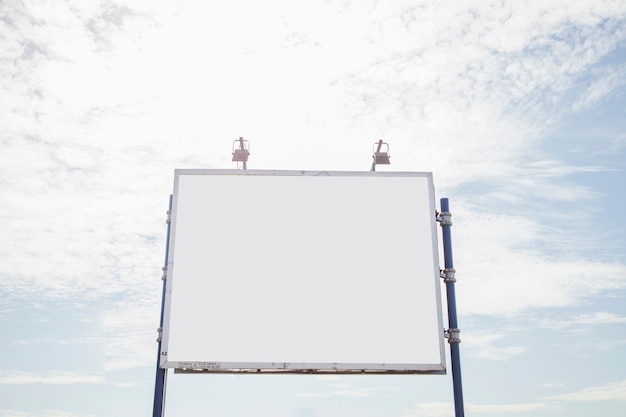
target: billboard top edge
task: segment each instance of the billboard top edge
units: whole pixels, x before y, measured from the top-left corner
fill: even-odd
[[[256,169],[252,170],[232,169],[175,169],[175,175],[231,175],[254,176],[346,176],[385,177],[423,177],[432,178],[432,172],[402,171],[385,172],[375,171],[353,171],[303,170],[266,170]]]

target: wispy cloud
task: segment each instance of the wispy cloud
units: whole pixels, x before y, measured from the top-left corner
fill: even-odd
[[[353,388],[347,387],[340,389],[332,391],[333,395],[341,396],[354,397],[385,396],[392,396],[400,390],[396,387],[386,386],[380,386],[378,387],[365,387]]]
[[[85,344],[102,343],[105,339],[101,337],[66,338],[52,338],[48,337],[46,338],[39,338],[17,339],[12,340],[8,343],[16,345],[35,345],[39,344],[52,345],[66,345]]]
[[[8,410],[0,410],[0,417],[96,417],[96,414],[85,414],[69,413],[64,411],[48,410],[44,410],[40,412],[34,413],[27,413],[22,411]]]
[[[469,357],[490,360],[501,361],[505,361],[515,356],[521,355],[527,351],[527,348],[523,346],[514,346],[508,345],[502,341],[508,336],[507,332],[503,329],[499,329],[498,333],[476,333],[462,334],[463,349]]]
[[[434,402],[429,403],[425,403],[417,404],[411,412],[403,415],[402,417],[444,417],[449,416],[454,414],[454,409],[452,404],[448,403]]]
[[[547,404],[536,402],[538,403],[505,404],[468,404],[467,410],[480,415],[487,414],[503,414],[526,413],[539,411],[548,408]]]
[[[69,385],[67,384],[100,384],[104,383],[104,376],[97,374],[81,374],[62,371],[53,371],[31,372],[12,370],[0,370],[0,384],[13,385],[36,384]]]
[[[49,410],[45,410],[35,413],[25,412],[5,409],[0,411],[0,417],[96,417],[96,414],[90,414],[76,413],[65,411]]]
[[[400,390],[398,387],[394,386],[357,387],[346,384],[333,384],[329,386],[329,391],[312,393],[302,393],[297,395],[298,397],[305,398],[325,398],[333,396],[346,397],[353,397],[357,398],[366,397],[393,397],[397,395]]]
[[[600,311],[591,313],[569,315],[561,318],[544,318],[539,322],[542,327],[560,331],[582,333],[590,331],[593,328],[599,326],[606,326],[620,324],[626,324],[626,317],[618,314]]]
[[[557,395],[546,397],[546,399],[568,401],[584,402],[607,401],[626,401],[626,380],[595,386],[584,388],[578,391]]]
[[[546,307],[561,307],[574,305],[594,295],[608,294],[611,290],[626,288],[626,265],[618,262],[604,262],[579,255],[587,245],[591,245],[595,240],[586,242],[584,235],[575,243],[565,234],[541,224],[538,220],[524,216],[514,216],[498,214],[478,214],[462,203],[453,209],[455,225],[453,230],[455,246],[473,249],[454,253],[457,270],[459,306],[462,312],[480,314],[515,313],[529,308]],[[606,276],[615,277],[607,281]]]
[[[552,389],[561,388],[565,387],[565,384],[556,382],[549,382],[539,385],[543,388],[548,389]]]
[[[485,404],[465,403],[465,411],[477,415],[486,415],[495,414],[497,415],[535,412],[549,408],[549,405],[539,402],[532,403],[502,404]],[[417,404],[412,412],[402,416],[404,417],[442,417],[454,415],[454,407],[452,403],[442,403],[435,402],[427,403]]]
[[[603,99],[622,87],[626,84],[626,65],[618,65],[613,67],[612,67],[610,71],[606,70],[596,71],[596,79],[590,84],[576,101],[572,105],[572,111],[577,112],[581,111],[595,104],[599,101]]]
[[[157,330],[159,309],[154,306],[146,305],[146,300],[141,298],[130,304],[122,303],[117,303],[105,314],[104,323],[107,332],[106,341],[106,357],[105,370],[119,370],[154,364],[157,347],[156,339],[158,335]]]
[[[300,393],[302,394],[297,394],[298,397],[305,398],[324,398],[328,396],[328,394],[318,393]]]

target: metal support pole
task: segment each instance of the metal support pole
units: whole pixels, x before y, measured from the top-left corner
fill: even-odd
[[[441,206],[441,212],[438,217],[442,231],[445,269],[441,273],[446,286],[449,328],[446,333],[450,347],[455,409],[455,417],[464,417],[464,409],[462,387],[459,345],[461,341],[459,337],[460,331],[458,327],[455,290],[455,272],[453,262],[452,244],[451,235],[451,214],[449,210],[449,203],[447,197],[440,200]]]
[[[161,309],[157,340],[158,344],[157,354],[156,369],[155,385],[153,409],[153,417],[162,417],[164,414],[165,389],[167,376],[167,369],[161,368],[160,363],[161,343],[164,314],[164,310],[166,290],[166,281],[169,250],[170,223],[173,197],[171,194],[169,200],[169,205],[167,223],[167,231],[165,257],[162,280],[163,281],[162,288]]]
[[[376,159],[375,157],[376,153],[380,152],[383,144],[383,140],[382,139],[378,141],[377,148],[377,149],[372,157],[373,159],[370,172],[375,172],[376,164]]]
[[[240,137],[239,140],[240,144],[240,148],[241,150],[245,150],[244,143],[244,141],[243,137]],[[247,161],[243,161],[243,169],[246,170],[247,170]]]

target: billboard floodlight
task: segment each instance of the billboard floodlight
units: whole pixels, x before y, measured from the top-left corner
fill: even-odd
[[[235,162],[247,162],[249,155],[249,151],[245,149],[235,149],[233,152],[233,156],[232,161]]]
[[[232,162],[243,162],[243,168],[247,169],[246,163],[250,154],[249,149],[249,145],[248,141],[243,139],[241,136],[238,140],[233,141]]]
[[[375,165],[389,165],[390,163],[389,145],[381,140],[377,141],[379,142],[374,143],[374,147],[373,160],[371,170],[372,172],[375,171]]]

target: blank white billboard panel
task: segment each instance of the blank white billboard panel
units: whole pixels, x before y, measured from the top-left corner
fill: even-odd
[[[445,373],[433,183],[431,173],[386,173],[214,170],[176,170],[170,235],[161,367],[214,372],[354,372]]]

